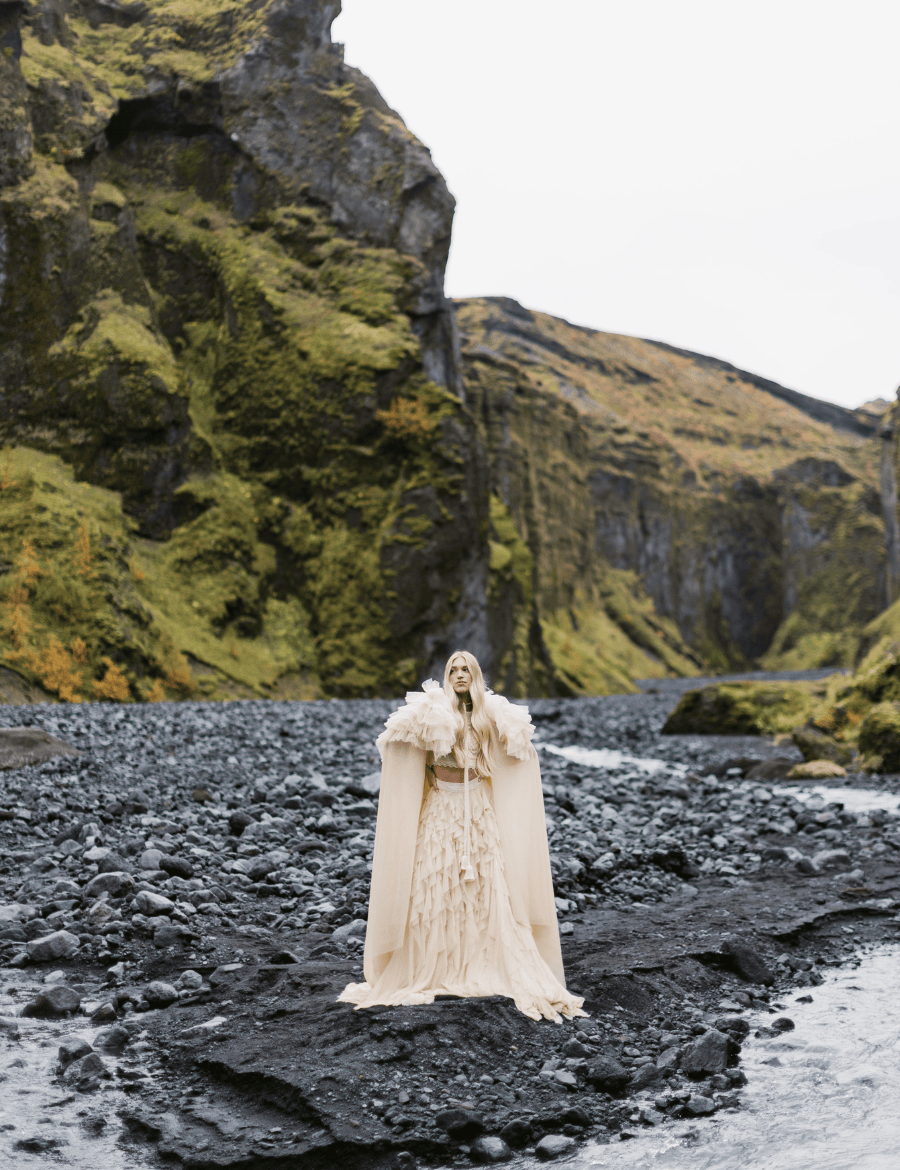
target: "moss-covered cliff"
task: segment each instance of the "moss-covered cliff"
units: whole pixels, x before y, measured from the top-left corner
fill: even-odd
[[[457,313],[463,348],[467,402],[478,422],[489,457],[491,488],[509,509],[535,558],[535,593],[548,646],[608,615],[645,651],[673,670],[684,670],[683,643],[712,667],[735,668],[760,660],[773,669],[852,663],[863,626],[883,608],[886,588],[884,542],[872,418],[808,399],[718,361],[651,342],[576,327],[502,298],[460,301]],[[652,598],[652,630],[638,627],[608,600],[625,572]]]
[[[466,302],[456,312],[442,294],[454,203],[428,152],[329,38],[340,0],[0,0],[0,665],[62,699],[150,699],[192,694],[394,694],[424,678],[458,644],[478,653],[499,688],[513,694],[593,693],[631,688],[632,678],[743,663],[768,652],[777,663],[843,660],[855,631],[879,611],[885,573],[865,417],[807,401],[722,365],[646,342],[583,331],[503,301]],[[849,592],[836,604],[836,577]]]

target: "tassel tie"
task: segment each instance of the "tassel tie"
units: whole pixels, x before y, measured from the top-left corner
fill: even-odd
[[[471,863],[470,852],[472,836],[471,827],[471,805],[469,785],[469,767],[467,762],[464,769],[464,853],[462,861],[463,869],[463,880],[467,882],[475,880],[476,875]]]

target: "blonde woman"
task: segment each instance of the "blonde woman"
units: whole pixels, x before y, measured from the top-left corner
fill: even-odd
[[[512,998],[519,1010],[534,1019],[584,1015],[581,999],[565,989],[548,850],[539,767],[531,739],[533,732],[528,711],[487,690],[476,657],[459,650],[447,662],[442,687],[431,679],[389,718],[377,742],[382,754],[382,773],[365,950],[365,983],[348,985],[339,999],[361,1007],[431,1002],[435,995],[479,996],[502,995]]]

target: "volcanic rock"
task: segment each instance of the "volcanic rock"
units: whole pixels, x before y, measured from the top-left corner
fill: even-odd
[[[70,958],[79,950],[80,944],[78,937],[65,930],[60,930],[28,942],[26,948],[29,957],[32,961],[37,963],[60,959]]]
[[[751,945],[739,939],[731,938],[723,941],[721,945],[721,952],[725,955],[730,956],[735,968],[741,976],[749,982],[762,984],[768,986],[774,982],[774,975],[758,951]]]

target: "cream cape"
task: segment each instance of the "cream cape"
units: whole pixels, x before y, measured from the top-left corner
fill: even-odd
[[[377,743],[383,757],[364,959],[365,980],[373,987],[390,960],[391,953],[403,945],[409,911],[413,865],[419,817],[426,790],[425,767],[427,750],[442,756],[451,750],[455,737],[455,718],[451,704],[439,684],[429,679],[421,692],[408,692],[406,705],[391,715]],[[496,766],[490,781],[512,911],[517,921],[531,928],[538,951],[560,983],[565,986],[550,865],[539,763],[531,741],[533,730],[527,709],[513,704],[501,696],[489,693],[486,700],[493,725],[492,745]]]

